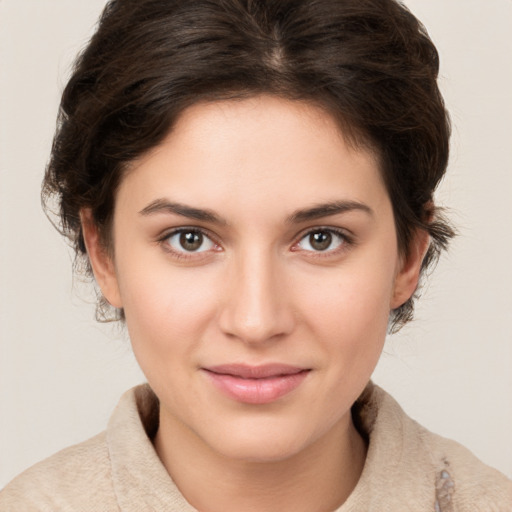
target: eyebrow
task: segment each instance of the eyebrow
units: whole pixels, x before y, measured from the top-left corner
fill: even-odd
[[[170,213],[175,214],[192,219],[221,225],[227,224],[227,222],[211,210],[195,208],[179,203],[169,201],[165,199],[156,199],[138,213],[144,216],[161,213]]]
[[[314,220],[333,215],[346,213],[352,211],[361,211],[369,215],[373,216],[374,212],[370,207],[363,203],[355,201],[340,200],[319,204],[309,208],[296,210],[287,219],[287,223],[294,224]],[[192,207],[181,203],[172,202],[162,198],[153,201],[138,213],[144,216],[162,213],[168,213],[175,214],[192,219],[220,225],[227,225],[227,221],[211,210]]]
[[[287,219],[288,223],[299,223],[314,220],[333,215],[354,211],[361,211],[373,217],[374,213],[370,207],[363,203],[355,201],[342,200],[340,201],[334,201],[316,205],[310,208],[297,210],[290,215]]]

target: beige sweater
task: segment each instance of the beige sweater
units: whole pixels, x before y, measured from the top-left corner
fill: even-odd
[[[158,400],[147,384],[131,389],[122,397],[110,420],[106,432],[78,445],[67,448],[24,472],[0,492],[0,512],[92,512],[115,511],[132,512],[163,511],[190,512],[194,511],[176,487],[158,458],[151,441],[158,427]],[[512,512],[512,481],[479,461],[466,449],[456,443],[430,433],[408,417],[391,397],[371,382],[354,407],[354,417],[358,426],[369,437],[369,450],[362,476],[350,497],[336,512],[373,511],[378,512]]]

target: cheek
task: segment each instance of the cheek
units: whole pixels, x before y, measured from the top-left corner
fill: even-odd
[[[170,265],[155,263],[140,267],[127,260],[118,273],[124,277],[119,284],[126,318],[126,322],[134,352],[143,370],[178,360],[180,355],[193,350],[202,338],[208,321],[214,313],[216,297],[213,292],[215,288],[214,277],[201,269],[183,269],[177,270]]]
[[[352,385],[360,378],[363,386],[369,378],[375,367],[381,354],[386,336],[389,314],[389,309],[385,306],[388,293],[381,290],[377,290],[374,286],[362,287],[360,283],[350,283],[345,283],[347,288],[340,296],[338,303],[339,307],[337,316],[332,312],[334,333],[330,339],[332,343],[333,358],[337,355],[340,363],[345,368],[339,375],[345,385]],[[349,284],[355,284],[351,289]]]
[[[390,309],[390,300],[392,295],[393,283],[391,272],[376,272],[369,267],[361,269],[344,269],[331,273],[330,279],[324,279],[322,283],[306,281],[300,295],[303,299],[302,311],[307,311],[310,321],[334,336],[349,340],[355,337],[362,341],[366,339],[362,334],[373,331],[381,332],[387,325]]]
[[[393,288],[394,268],[391,264],[373,261],[369,263],[357,260],[356,264],[343,266],[330,273],[330,279],[318,279],[315,283],[312,279],[304,281],[300,295],[302,299],[300,310],[304,312],[304,321],[313,337],[320,342],[324,357],[331,362],[330,369],[330,383],[335,391],[340,385],[352,388],[365,385],[376,365],[380,356],[386,336],[390,310],[389,306]]]

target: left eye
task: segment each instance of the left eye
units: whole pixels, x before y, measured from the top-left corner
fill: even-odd
[[[208,251],[215,247],[215,243],[207,236],[203,232],[196,230],[192,230],[184,230],[178,231],[168,236],[166,240],[168,244],[174,251],[181,252],[195,253]]]
[[[303,237],[297,245],[300,249],[308,251],[321,252],[331,251],[337,249],[347,241],[344,236],[331,230],[324,229],[309,232],[306,236]]]

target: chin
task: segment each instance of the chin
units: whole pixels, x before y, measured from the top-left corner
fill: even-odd
[[[247,442],[233,443],[228,446],[220,447],[222,455],[230,459],[250,463],[273,463],[289,459],[301,452],[304,446],[299,443],[295,445],[288,440],[283,443],[270,442],[266,439],[255,439],[251,442]]]
[[[259,421],[248,422],[244,421],[242,425],[232,425],[226,428],[220,427],[220,432],[209,431],[209,436],[211,440],[210,446],[215,451],[225,457],[235,460],[248,462],[269,463],[289,459],[306,449],[312,442],[312,436],[308,436],[302,425],[293,426],[280,424],[274,420],[270,422]]]

